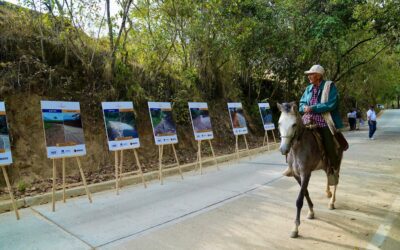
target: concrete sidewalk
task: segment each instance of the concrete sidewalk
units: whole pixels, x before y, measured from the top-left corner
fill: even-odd
[[[21,210],[21,220],[16,222],[13,211],[0,215],[0,249],[90,249],[104,246],[122,239],[140,234],[167,225],[172,222],[198,214],[219,206],[239,196],[244,193],[281,178],[280,172],[286,167],[282,157],[276,151],[258,156],[253,156],[250,161],[247,157],[235,162],[229,162],[220,165],[219,171],[214,167],[205,168],[205,174],[201,175],[197,172],[187,172],[182,181],[179,176],[167,177],[163,186],[157,182],[149,183],[148,188],[144,189],[141,185],[126,187],[117,196],[114,190],[93,194],[93,204],[90,204],[85,196],[69,199],[67,203],[57,202],[56,207],[56,212],[51,212],[51,203]],[[23,236],[23,241],[19,240]]]

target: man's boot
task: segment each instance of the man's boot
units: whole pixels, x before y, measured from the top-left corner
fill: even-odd
[[[293,173],[290,167],[287,167],[283,173],[282,171],[282,175],[289,177],[293,176]]]

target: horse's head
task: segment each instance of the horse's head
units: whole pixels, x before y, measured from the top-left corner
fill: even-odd
[[[295,135],[298,128],[298,108],[295,102],[293,102],[289,103],[277,104],[279,109],[281,113],[279,120],[279,130],[281,137],[280,151],[284,155],[288,154],[289,151],[291,146],[291,143]]]

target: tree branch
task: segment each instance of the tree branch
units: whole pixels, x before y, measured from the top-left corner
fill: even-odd
[[[369,41],[376,39],[378,36],[379,35],[374,35],[374,36],[360,41],[347,50],[346,52],[341,55],[341,58],[343,58],[349,54],[355,49],[362,44]]]
[[[373,60],[382,52],[388,47],[392,45],[388,44],[381,49],[374,55],[369,59],[358,63],[352,66],[348,69],[342,74],[338,77],[333,79],[333,81],[338,82],[344,76],[349,73],[356,68],[360,66],[368,63]]]

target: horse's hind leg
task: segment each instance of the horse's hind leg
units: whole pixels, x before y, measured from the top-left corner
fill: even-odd
[[[314,219],[314,217],[313,204],[309,195],[308,188],[305,191],[305,196],[308,204],[309,210],[307,217],[309,219]],[[296,177],[294,177],[301,187],[301,181],[300,177],[294,176]]]
[[[300,191],[298,197],[296,201],[297,212],[296,216],[295,225],[292,231],[291,236],[293,238],[297,238],[298,236],[298,228],[300,224],[300,218],[301,210],[303,205],[304,197],[307,192],[307,188],[310,178],[311,174],[307,174],[307,175],[301,177],[301,186]]]
[[[336,197],[336,193],[337,185],[333,186],[333,194],[330,201],[329,206],[330,209],[335,209],[334,202],[335,204]]]
[[[327,179],[326,193],[327,198],[331,198],[332,196],[332,192],[331,194],[330,187]]]

